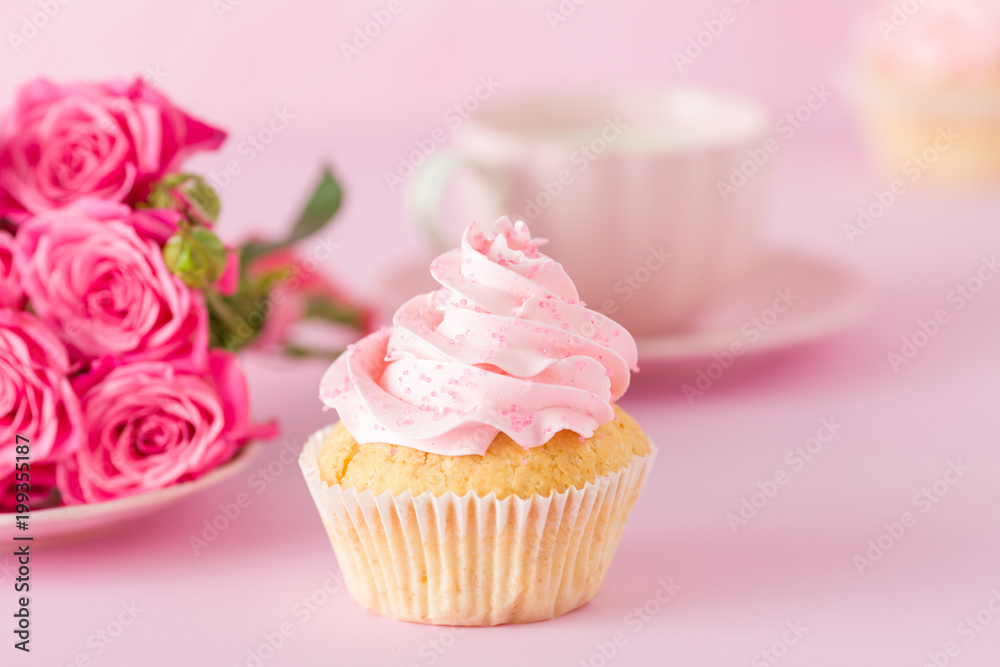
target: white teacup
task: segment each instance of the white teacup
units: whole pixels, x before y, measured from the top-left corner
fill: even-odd
[[[555,94],[518,98],[481,107],[456,132],[451,149],[433,156],[410,181],[407,195],[411,214],[429,236],[444,248],[452,246],[459,229],[447,230],[441,215],[445,186],[453,175],[462,176],[463,220],[491,220],[503,215],[527,221],[534,235],[550,239],[544,251],[563,264],[587,305],[608,315],[639,335],[656,335],[682,329],[701,306],[746,276],[761,254],[761,230],[765,208],[766,177],[758,173],[767,138],[768,114],[756,103],[730,94],[696,89],[674,89],[658,92]]]

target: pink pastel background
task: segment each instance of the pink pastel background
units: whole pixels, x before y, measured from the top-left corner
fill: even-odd
[[[337,567],[298,470],[279,441],[264,451],[246,474],[116,534],[36,555],[33,572],[34,651],[27,657],[3,646],[3,664],[71,665],[254,665],[248,654],[285,626],[293,631],[262,665],[765,665],[760,652],[782,638],[788,622],[809,628],[779,661],[783,665],[921,666],[954,639],[960,650],[948,665],[994,666],[1000,650],[1000,618],[991,618],[967,643],[957,626],[1000,591],[1000,424],[997,337],[1000,326],[1000,281],[991,282],[910,362],[894,373],[885,356],[939,308],[950,308],[946,294],[1000,248],[1000,196],[992,192],[911,191],[853,245],[842,228],[887,180],[866,166],[844,89],[848,36],[867,2],[787,0],[694,3],[588,0],[553,30],[545,17],[559,2],[401,0],[402,11],[350,64],[339,46],[388,2],[282,2],[259,0],[94,1],[6,0],[0,9],[0,102],[6,102],[19,82],[41,74],[62,79],[147,71],[177,103],[232,131],[223,152],[199,159],[193,167],[216,172],[233,159],[242,170],[223,191],[222,235],[233,241],[286,226],[323,161],[330,161],[347,186],[347,204],[332,236],[341,246],[326,269],[369,296],[389,269],[428,258],[426,246],[404,221],[401,190],[390,191],[382,174],[444,122],[443,114],[489,76],[501,83],[497,95],[561,85],[706,83],[754,95],[779,114],[804,102],[811,86],[827,85],[835,95],[779,152],[770,230],[774,243],[830,257],[867,273],[880,298],[872,317],[852,331],[809,346],[742,360],[692,405],[680,393],[700,365],[649,366],[623,401],[662,450],[601,593],[586,608],[548,623],[463,632],[391,622],[359,609],[343,591],[317,594]],[[248,362],[257,413],[280,416],[288,449],[331,420],[315,397],[324,364],[254,358]],[[785,454],[814,435],[824,417],[844,424],[835,437],[736,535],[725,517],[778,470],[790,470]],[[852,560],[907,510],[918,519],[880,561],[860,576]],[[681,73],[671,56],[726,7],[737,19]],[[195,555],[187,540],[243,492],[253,501],[208,548]],[[959,459],[970,470],[924,515],[911,499]],[[267,125],[276,108],[295,117],[267,148],[250,159],[240,143]],[[59,11],[17,52],[7,35],[46,3]],[[0,618],[13,609],[11,559],[0,557]],[[113,629],[125,603],[143,609],[108,645],[95,633]],[[663,579],[683,587],[667,605],[652,602]],[[609,660],[598,649],[618,632],[627,639]],[[637,627],[628,614],[646,603],[658,611]],[[268,465],[279,473],[261,488],[249,474]],[[300,600],[313,595],[324,602],[305,615]]]

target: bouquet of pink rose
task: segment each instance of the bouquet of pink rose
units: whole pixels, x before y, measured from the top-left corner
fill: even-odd
[[[275,425],[251,423],[246,382],[234,352],[254,342],[280,347],[290,322],[312,316],[367,332],[370,315],[318,275],[318,262],[296,261],[291,245],[322,228],[340,206],[341,189],[327,170],[287,240],[226,248],[212,229],[220,207],[215,193],[200,176],[180,171],[183,160],[196,152],[219,148],[226,133],[186,114],[144,81],[60,84],[39,79],[23,88],[0,122],[0,511],[10,511],[27,498],[33,507],[99,502],[192,480],[230,459],[251,439],[274,436]],[[16,461],[16,442],[28,440],[30,455],[30,486]],[[287,344],[285,350],[299,355],[309,351]]]

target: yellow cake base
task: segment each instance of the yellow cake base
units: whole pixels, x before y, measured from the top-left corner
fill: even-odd
[[[623,410],[615,405],[615,419],[599,427],[590,438],[583,439],[576,433],[566,430],[557,433],[543,446],[524,449],[503,433],[496,434],[485,455],[444,456],[384,443],[358,444],[341,422],[335,425],[324,445],[319,461],[320,475],[325,482],[379,493],[385,490],[397,495],[406,490],[419,494],[428,491],[436,496],[451,491],[459,495],[472,491],[481,497],[493,492],[501,499],[513,494],[526,498],[536,494],[546,495],[553,491],[560,492],[622,468],[630,463],[634,457],[648,454],[651,446],[640,426]]]

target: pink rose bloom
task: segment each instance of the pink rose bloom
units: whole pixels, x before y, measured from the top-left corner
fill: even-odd
[[[180,372],[169,363],[147,362],[118,366],[106,359],[91,372],[77,379],[74,384],[80,395],[88,433],[85,443],[75,454],[63,461],[58,468],[59,486],[66,504],[92,503],[135,494],[194,479],[232,458],[241,446],[250,439],[274,436],[276,430],[270,425],[250,424],[246,382],[234,355],[215,350],[209,353],[208,371],[203,375]]]
[[[45,507],[58,505],[56,493],[56,465],[53,461],[36,462],[32,461],[30,465],[29,478],[28,501],[29,507],[32,511]],[[23,490],[23,477],[18,481],[16,472],[11,472],[6,478],[0,477],[0,512],[14,512],[18,504],[17,499],[18,492]]]
[[[24,301],[24,295],[20,283],[19,269],[15,255],[14,240],[10,234],[0,230],[0,308],[7,308],[20,309]]]
[[[22,88],[0,124],[0,213],[18,222],[32,214],[59,207],[86,196],[132,203],[145,197],[149,185],[167,173],[176,170],[184,158],[197,151],[217,149],[225,137],[225,133],[190,116],[176,107],[165,97],[140,79],[130,83],[120,80],[97,83],[56,84],[39,78]]]
[[[142,208],[133,211],[127,220],[142,239],[155,241],[158,245],[163,246],[167,241],[179,228],[179,224],[183,217],[182,213],[174,209],[159,209]]]
[[[63,333],[73,358],[86,362],[109,354],[124,362],[155,359],[176,360],[198,370],[204,366],[208,335],[207,314],[201,293],[189,288],[166,268],[160,247],[154,240],[141,238],[131,220],[148,212],[134,213],[124,205],[87,198],[67,208],[51,211],[32,218],[20,226],[16,238],[20,252],[23,287],[40,319]]]
[[[18,434],[28,439],[31,462],[69,455],[82,444],[83,430],[80,405],[67,377],[71,366],[67,351],[55,334],[30,313],[0,309],[0,494],[5,479],[15,471],[16,441]]]

